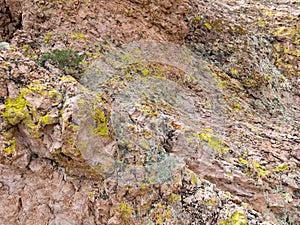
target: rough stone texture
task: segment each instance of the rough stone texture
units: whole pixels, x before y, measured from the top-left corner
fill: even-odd
[[[80,34],[84,34],[86,39],[94,41],[99,37],[106,39],[110,39],[117,43],[122,43],[151,37],[155,39],[180,43],[184,43],[184,38],[188,32],[188,28],[184,20],[185,13],[189,10],[190,6],[188,1],[160,1],[156,0],[146,1],[105,1],[101,0],[93,1],[82,1],[78,0],[72,1],[29,1],[8,0],[1,2],[1,27],[3,30],[2,40],[6,40],[11,38],[15,32],[22,28],[22,31],[33,38],[39,38],[40,35],[49,37],[45,41],[58,46],[57,37],[61,36],[59,43],[76,45],[76,39],[81,39]]]
[[[5,0],[0,3],[0,13],[1,17],[0,22],[0,31],[1,35],[0,37],[0,41],[4,41],[8,40],[12,38],[14,33],[19,29],[22,29],[22,8],[20,0],[16,0],[6,1]]]
[[[1,44],[0,55],[0,212],[1,224],[299,224],[300,167],[299,28],[299,3],[290,1],[156,1],[152,0],[112,1],[30,1],[5,0],[0,3],[0,41],[10,42]],[[68,48],[75,51],[85,59],[74,67],[86,70],[82,75],[60,67],[71,61],[53,61],[53,57],[60,57],[57,53]]]

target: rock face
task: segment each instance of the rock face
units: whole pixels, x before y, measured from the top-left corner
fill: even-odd
[[[96,37],[101,37],[105,39],[111,39],[119,43],[128,42],[139,39],[145,39],[149,37],[162,40],[180,43],[184,43],[184,37],[188,34],[188,29],[187,25],[184,21],[184,17],[190,6],[188,1],[150,1],[133,1],[129,0],[123,1],[105,1],[101,0],[84,2],[79,0],[73,1],[27,1],[23,2],[16,0],[9,0],[1,2],[1,27],[3,30],[2,40],[7,40],[11,38],[15,32],[19,32],[18,29],[32,37],[40,35],[44,35],[48,37],[46,41],[53,43],[57,42],[53,38],[61,37],[71,35],[73,39],[82,38],[82,33],[89,39],[95,41]],[[48,30],[52,33],[47,34]]]
[[[186,48],[174,44],[150,41],[136,42],[121,48],[112,49],[105,54],[105,61],[97,60],[81,78],[82,84],[92,90],[106,96],[111,102],[111,121],[117,142],[117,158],[119,166],[126,168],[125,173],[120,176],[119,181],[128,184],[136,182],[140,183],[151,178],[152,182],[158,183],[171,182],[175,175],[173,170],[179,165],[194,158],[207,164],[209,159],[209,154],[214,154],[213,148],[214,147],[221,152],[228,150],[222,139],[217,137],[217,133],[222,133],[220,127],[224,127],[225,120],[224,115],[224,101],[212,74],[203,67],[207,64]],[[207,145],[201,140],[209,137],[215,141],[215,147]]]
[[[19,29],[22,29],[22,9],[21,2],[17,0],[18,1],[2,1],[0,4],[0,16],[1,14],[0,24],[1,28],[0,29],[1,36],[0,37],[0,41],[8,40],[12,38],[14,33]]]
[[[250,1],[246,4],[235,1],[121,1],[19,1],[7,0],[0,3],[1,42],[0,55],[0,212],[1,224],[233,224],[299,224],[300,170],[300,150],[299,39],[299,3],[262,2]],[[273,21],[288,21],[285,27]]]

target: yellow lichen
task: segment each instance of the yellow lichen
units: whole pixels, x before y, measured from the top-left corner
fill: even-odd
[[[13,153],[16,149],[16,140],[12,139],[14,140],[9,141],[9,147],[4,148],[4,151],[9,155]]]
[[[234,68],[232,68],[231,71],[232,74],[236,76],[238,75],[238,70],[237,70]]]
[[[65,76],[62,76],[61,79],[62,81],[66,81],[74,83],[77,83],[77,80],[73,77],[69,75]]]
[[[239,102],[233,102],[233,108],[236,112],[240,112],[242,109],[242,108]]]
[[[62,101],[62,97],[61,93],[60,93],[55,89],[53,89],[48,92],[48,93],[50,97],[52,104],[52,106],[56,106],[57,105]]]
[[[156,224],[158,225],[162,225],[163,224],[163,220],[162,216],[158,215],[156,220]]]
[[[196,18],[193,18],[197,21],[200,21],[202,19],[198,16],[198,15],[194,17]]]
[[[41,119],[42,123],[45,125],[51,124],[51,122],[49,121],[51,117],[48,115],[44,115],[46,116],[42,116]]]
[[[142,72],[144,76],[147,76],[149,73],[150,72],[149,69],[145,68],[144,68]]]
[[[289,169],[289,165],[287,163],[283,163],[279,165],[273,170],[276,172],[284,172],[288,170]]]
[[[47,44],[48,43],[52,34],[53,33],[49,31],[47,34],[47,35],[44,36],[44,40]]]
[[[35,83],[31,83],[27,88],[23,88],[20,90],[20,94],[25,97],[27,97],[25,96],[34,92],[35,93],[36,93],[40,94],[44,96],[47,93],[45,89],[47,89],[43,86],[39,84],[41,83],[37,82]]]
[[[243,158],[239,158],[240,165],[241,164],[247,165],[248,163],[248,161],[247,160]]]
[[[252,164],[254,166],[258,173],[260,177],[264,177],[269,174],[270,174],[270,171],[265,169],[264,168],[263,166],[258,163],[253,161]]]
[[[125,203],[121,203],[118,211],[120,212],[118,213],[120,213],[124,223],[127,224],[129,224],[130,217],[131,217],[133,213],[133,209],[130,207]]]
[[[147,142],[146,141],[142,141],[141,145],[144,149],[148,149],[149,147]]]
[[[165,217],[169,219],[170,217],[171,219],[171,213],[170,209],[168,209],[165,214]]]
[[[96,109],[95,112],[95,119],[97,126],[95,129],[95,133],[99,134],[100,135],[107,135],[108,133],[107,119],[105,113],[98,109]]]
[[[143,134],[146,139],[151,139],[152,138],[152,134],[148,132],[144,132]]]
[[[95,193],[93,192],[95,191],[90,191],[88,195],[88,197],[89,199],[93,197]]]
[[[19,123],[28,116],[28,108],[27,110],[28,102],[24,99],[23,95],[20,94],[17,98],[13,99],[8,98],[5,103],[5,110],[3,114],[3,116],[11,125],[15,125]]]
[[[236,211],[236,212],[227,219],[226,220],[222,220],[220,221],[220,225],[247,225],[247,217],[244,213]]]
[[[207,29],[211,30],[212,28],[212,27],[209,23],[205,22],[204,25]]]
[[[47,95],[51,97],[51,102],[56,102],[51,105],[57,105],[61,101],[62,97],[58,91],[54,89],[51,91],[47,91],[46,87],[37,82],[31,83],[28,87],[20,89],[20,93],[17,98],[13,99],[8,98],[5,103],[5,108],[3,116],[9,124],[14,125],[19,124],[17,123],[23,122],[30,130],[34,136],[34,137],[39,138],[42,134],[41,129],[46,125],[53,124],[54,120],[52,120],[51,116],[46,114],[47,115],[40,115],[40,112],[36,108],[33,102],[29,102],[30,96],[38,96],[39,98],[43,98],[47,99]]]
[[[181,196],[176,194],[172,193],[170,197],[168,198],[168,202],[171,203],[179,202],[181,200]]]
[[[25,52],[27,52],[29,49],[29,45],[23,45],[22,47]]]
[[[209,206],[213,206],[215,204],[216,200],[215,198],[212,198],[208,200],[203,200],[201,201],[204,205]]]
[[[230,148],[226,147],[225,143],[222,139],[211,134],[211,132],[206,132],[208,133],[200,133],[200,136],[201,140],[207,142],[208,145],[212,148],[221,153],[227,152],[229,149]]]
[[[145,183],[144,182],[141,186],[141,189],[144,190],[146,189],[148,185]]]
[[[191,174],[191,183],[193,186],[198,184],[199,182],[197,178],[194,174]]]
[[[73,33],[72,32],[71,37],[76,39],[80,39],[84,41],[86,40],[85,35],[84,33]]]

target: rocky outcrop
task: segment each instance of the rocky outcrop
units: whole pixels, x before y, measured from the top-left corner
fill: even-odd
[[[1,15],[3,34],[2,40],[11,39],[14,33],[22,31],[25,35],[30,36],[34,39],[39,39],[40,34],[46,43],[57,45],[75,44],[75,46],[80,47],[76,40],[83,43],[85,40],[96,41],[97,37],[113,40],[118,43],[123,43],[150,37],[161,40],[179,43],[184,43],[184,38],[188,32],[188,28],[184,20],[184,16],[191,6],[188,1],[142,1],[104,1],[100,0],[94,1],[24,1],[21,3],[18,1],[7,0],[1,3]]]
[[[22,2],[6,0],[0,4],[2,39],[8,42],[1,45],[0,63],[0,145],[0,216],[3,224],[229,224],[299,224],[299,123],[299,82],[297,50],[299,46],[297,39],[297,4],[276,10],[265,8],[270,4],[282,5],[276,1],[244,4],[236,1],[236,6],[224,1],[213,2],[191,1],[96,1],[28,1]],[[272,23],[272,17],[291,22],[284,28]],[[262,13],[259,18],[253,19],[259,9]],[[267,32],[266,23],[270,28]]]

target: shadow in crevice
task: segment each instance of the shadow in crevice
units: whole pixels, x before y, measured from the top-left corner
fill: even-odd
[[[4,0],[0,5],[0,31],[1,35],[0,37],[0,41],[4,41],[8,42],[12,39],[14,35],[17,30],[21,30],[23,26],[22,23],[22,17],[21,4],[14,4],[14,9],[11,9],[11,8],[8,3]]]

